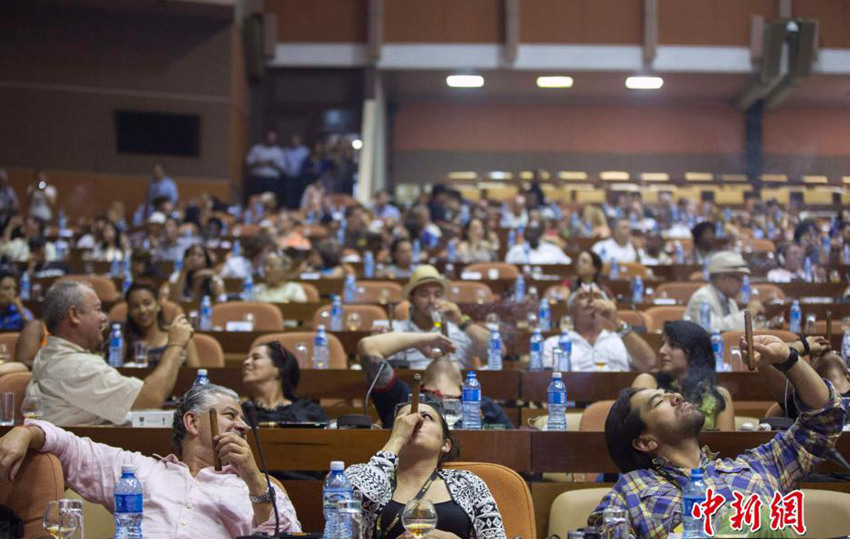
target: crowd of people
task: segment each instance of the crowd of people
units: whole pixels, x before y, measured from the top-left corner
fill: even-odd
[[[203,365],[192,339],[196,327],[168,305],[239,299],[244,290],[227,290],[228,278],[252,283],[252,299],[279,304],[309,301],[300,279],[359,277],[371,263],[374,277],[401,280],[409,314],[388,332],[365,337],[350,353],[362,367],[381,423],[389,432],[387,444],[366,463],[351,465],[346,473],[363,498],[368,536],[397,537],[404,533],[397,517],[407,501],[421,495],[436,503],[442,537],[505,538],[504,526],[492,493],[478,476],[441,465],[459,456],[460,447],[446,421],[442,400],[462,398],[462,369],[477,369],[486,361],[492,327],[475,320],[450,298],[451,281],[461,278],[461,266],[505,261],[529,276],[540,265],[570,266],[542,296],[567,305],[572,371],[632,371],[636,378],[614,403],[605,425],[607,448],[622,474],[591,520],[608,507],[624,507],[635,536],[661,538],[681,524],[681,487],[693,468],[701,468],[718,492],[788,490],[810,472],[836,440],[845,421],[839,396],[850,396],[850,370],[825,339],[811,336],[788,342],[767,334],[754,337],[754,357],[741,342],[742,359],[757,368],[794,426],[769,443],[735,459],[716,460],[696,443],[700,429],[735,430],[735,405],[731,392],[719,384],[710,332],[744,329],[743,307],[758,317],[766,308],[757,298],[740,307],[737,299],[745,281],[757,271],[773,282],[847,280],[835,268],[850,263],[850,213],[817,214],[748,196],[741,210],[662,196],[658,204],[643,204],[639,193],[619,194],[603,205],[548,202],[538,181],[525,186],[520,195],[504,203],[466,200],[450,186],[440,185],[407,204],[395,204],[388,192],[377,193],[371,206],[326,194],[346,192],[353,175],[346,148],[308,150],[296,136],[282,149],[272,133],[247,156],[252,193],[246,205],[229,206],[207,195],[185,201],[161,166],[156,166],[146,200],[130,218],[119,203],[76,230],[69,225],[42,172],[25,208],[0,172],[0,214],[5,222],[0,248],[0,330],[21,332],[14,360],[0,365],[0,374],[31,370],[26,396],[41,401],[43,416],[0,437],[0,480],[13,480],[28,449],[57,454],[69,485],[86,498],[111,508],[112,478],[120,476],[121,464],[134,463],[152,501],[143,514],[146,535],[174,535],[188,520],[193,534],[236,535],[273,530],[275,512],[284,531],[301,531],[288,494],[264,480],[244,437],[250,414],[259,422],[326,422],[329,416],[317,402],[297,396],[300,368],[296,354],[275,341],[243,351],[242,382],[246,395],[212,384],[191,389],[175,409],[172,439],[175,453],[164,458],[147,457],[80,438],[61,427],[124,423],[131,411],[161,407],[173,394],[179,368]],[[649,266],[696,264],[707,282],[691,296],[684,319],[664,323],[661,348],[655,351],[641,332],[622,319],[610,280],[618,264]],[[113,277],[124,280],[126,350],[144,343],[152,371],[143,379],[123,374],[103,361],[107,315],[94,288],[78,280],[58,280],[38,298],[41,314],[37,319],[17,292],[22,282],[72,274],[73,253],[93,272],[93,263],[108,262]],[[423,369],[422,406],[416,414],[407,406],[412,390],[398,375],[397,368]],[[485,396],[481,409],[483,424],[516,429],[501,404]],[[542,367],[556,369],[561,336],[551,336],[542,343]],[[206,501],[188,517],[179,517],[185,499],[165,492],[190,492]],[[209,408],[217,409],[219,422],[215,448],[201,442],[210,436]],[[774,240],[777,250],[752,250],[753,240]],[[219,473],[211,469],[214,451],[228,465]]]

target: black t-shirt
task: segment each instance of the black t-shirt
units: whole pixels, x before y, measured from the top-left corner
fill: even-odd
[[[256,417],[258,422],[319,422],[328,421],[328,418],[323,409],[316,403],[307,399],[297,399],[288,405],[281,405],[269,410],[255,403],[256,407]]]
[[[438,517],[437,529],[443,531],[450,532],[462,539],[471,538],[471,521],[462,508],[453,501],[449,501],[434,504]],[[380,516],[383,525],[387,526],[394,520],[395,515],[399,514],[399,518],[395,526],[383,533],[380,539],[393,539],[405,533],[400,514],[404,509],[404,504],[391,500],[385,507]]]

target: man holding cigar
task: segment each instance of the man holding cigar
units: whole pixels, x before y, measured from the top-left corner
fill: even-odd
[[[574,321],[574,330],[568,333],[572,343],[571,362],[573,371],[582,371],[591,372],[601,368],[608,371],[649,371],[656,363],[656,354],[645,340],[631,329],[629,325],[618,318],[616,306],[596,284],[583,285],[568,297],[568,310]],[[544,341],[543,357],[545,367],[554,366],[553,351],[559,344],[559,336],[553,336]]]
[[[272,499],[276,503],[281,531],[301,532],[293,506],[286,493],[273,483],[273,497],[244,437],[249,429],[243,417],[237,394],[228,388],[211,384],[191,388],[175,413],[171,439],[176,453],[163,458],[145,456],[82,438],[44,421],[27,420],[24,426],[14,428],[0,439],[0,481],[13,481],[28,450],[53,453],[60,460],[67,485],[87,500],[104,505],[110,511],[114,510],[113,491],[115,483],[120,477],[122,464],[134,464],[145,493],[142,528],[146,537],[194,538],[199,537],[232,537],[259,532],[273,532],[276,527]],[[212,408],[217,411],[219,435],[213,438],[209,412]],[[218,472],[212,467],[217,455],[224,467]]]
[[[40,398],[44,409],[44,419],[58,425],[78,425],[111,423],[122,424],[130,410],[159,408],[170,395],[175,385],[183,351],[191,339],[193,331],[185,316],[180,316],[172,322],[168,331],[168,341],[160,363],[144,380],[122,375],[94,353],[102,346],[107,319],[97,295],[88,283],[75,281],[58,282],[51,287],[44,301],[44,320],[48,332],[47,343],[38,353],[33,363],[31,380],[27,388],[26,396]]]
[[[402,291],[402,296],[410,300],[410,310],[409,319],[402,322],[396,331],[404,332],[427,333],[434,331],[435,316],[439,320],[445,320],[447,325],[445,332],[456,348],[451,357],[466,369],[473,366],[473,356],[486,357],[489,333],[486,328],[473,323],[469,316],[463,315],[456,304],[446,299],[446,283],[435,266],[421,265],[416,268]],[[404,349],[387,359],[392,362],[406,362],[410,369],[425,369],[431,360],[416,348]]]
[[[707,303],[710,309],[710,331],[719,331],[744,330],[744,312],[740,310],[737,304],[737,298],[743,286],[743,277],[750,274],[750,270],[743,258],[740,254],[730,251],[721,251],[713,255],[710,259],[708,269],[710,277],[710,283],[698,289],[690,298],[686,312],[692,321],[701,323],[701,309],[703,304]],[[754,317],[765,312],[764,304],[753,298],[746,307]]]
[[[631,532],[640,537],[665,537],[682,523],[682,488],[689,482],[690,469],[703,469],[705,484],[731,503],[734,490],[746,496],[753,494],[770,500],[776,492],[784,494],[794,489],[835,444],[842,431],[845,415],[840,398],[831,383],[822,379],[796,352],[775,335],[757,335],[752,338],[753,357],[749,356],[745,338],[740,344],[744,359],[752,368],[777,370],[782,373],[795,388],[800,415],[792,428],[776,435],[772,440],[733,459],[719,459],[705,447],[699,448],[698,434],[706,418],[697,407],[683,400],[681,395],[658,390],[629,388],[621,391],[606,419],[605,433],[609,454],[623,473],[613,488],[603,499],[589,520],[596,523],[605,507],[616,507],[627,511]]]

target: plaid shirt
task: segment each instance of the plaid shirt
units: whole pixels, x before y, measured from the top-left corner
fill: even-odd
[[[711,487],[729,502],[733,501],[733,490],[748,494],[756,493],[769,500],[777,490],[783,494],[794,489],[799,481],[811,472],[824,456],[826,449],[834,446],[842,431],[845,413],[841,400],[831,383],[827,382],[830,392],[830,401],[822,410],[810,410],[798,401],[801,413],[796,422],[789,430],[777,434],[772,440],[733,459],[717,459],[716,455],[703,446],[700,466],[704,471],[706,487]],[[636,470],[622,475],[611,491],[605,496],[589,519],[589,524],[596,524],[606,506],[627,510],[633,535],[642,538],[664,538],[682,522],[682,489],[689,479],[684,470],[659,457],[653,460],[654,468]]]

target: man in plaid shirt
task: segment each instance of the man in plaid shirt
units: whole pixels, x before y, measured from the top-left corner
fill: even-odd
[[[648,389],[624,389],[606,418],[605,431],[607,445],[612,458],[623,473],[613,488],[603,499],[589,519],[590,524],[598,522],[605,508],[614,507],[626,510],[633,534],[638,537],[664,538],[682,523],[682,489],[688,482],[691,468],[703,468],[705,484],[732,502],[734,490],[748,496],[754,493],[769,501],[775,492],[785,493],[795,488],[835,444],[843,428],[845,415],[840,398],[830,383],[820,378],[815,371],[780,339],[769,335],[754,336],[754,364],[762,369],[775,369],[783,373],[795,388],[801,412],[795,424],[787,431],[778,434],[769,442],[732,459],[719,459],[705,447],[700,448],[697,437],[705,421],[702,413],[678,394]],[[740,347],[747,361],[746,343],[742,340]]]

